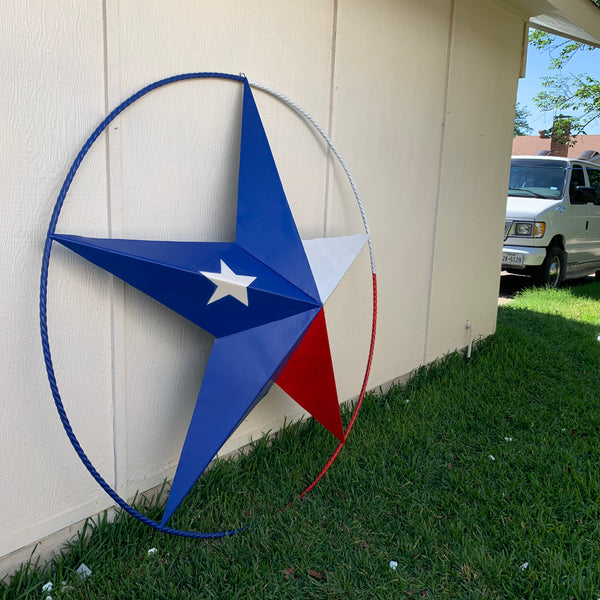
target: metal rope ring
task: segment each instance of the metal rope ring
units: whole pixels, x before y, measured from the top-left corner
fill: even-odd
[[[115,118],[132,104],[153,90],[176,82],[195,79],[221,79],[244,82],[245,76],[213,72],[198,72],[181,74],[159,80],[139,90],[113,109],[97,127],[83,145],[72,164],[64,181],[54,206],[45,241],[41,270],[39,303],[40,331],[44,358],[48,380],[56,408],[65,431],[72,445],[83,464],[102,489],[109,495],[120,508],[143,523],[161,532],[184,537],[204,539],[231,536],[248,528],[244,527],[217,532],[205,533],[182,530],[162,525],[142,514],[124,500],[106,481],[95,468],[84,451],[72,428],[65,410],[56,380],[51,354],[47,323],[47,298],[48,274],[52,245],[52,240],[66,196],[77,171],[87,153],[98,138]],[[377,288],[372,246],[369,237],[373,290],[373,315],[369,355],[359,398],[342,441],[317,477],[297,498],[302,497],[312,489],[330,467],[344,444],[353,426],[365,393],[373,355],[376,326],[377,302]],[[311,124],[325,140],[343,168],[350,182],[361,213],[366,232],[369,233],[366,218],[354,180],[336,148],[322,129],[306,112],[284,95],[252,81],[252,86],[271,94],[286,104]]]

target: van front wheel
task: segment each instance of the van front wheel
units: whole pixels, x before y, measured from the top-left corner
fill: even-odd
[[[541,286],[546,286],[558,288],[564,276],[564,253],[560,248],[555,246],[549,249],[546,258],[540,267],[534,272],[533,277],[535,284]]]

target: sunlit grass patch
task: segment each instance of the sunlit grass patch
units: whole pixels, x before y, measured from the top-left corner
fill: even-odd
[[[600,299],[600,281],[586,285],[572,286],[567,285],[558,289],[546,288],[528,289],[520,292],[511,304],[515,308],[530,310],[546,314],[556,314],[568,319],[600,326],[600,311],[597,306]]]

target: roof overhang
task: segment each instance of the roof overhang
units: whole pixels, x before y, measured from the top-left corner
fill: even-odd
[[[600,8],[590,0],[509,0],[507,1],[529,18],[530,25],[535,28],[593,46],[600,47]]]

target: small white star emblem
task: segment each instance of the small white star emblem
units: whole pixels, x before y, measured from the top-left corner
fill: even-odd
[[[257,278],[255,277],[235,274],[224,261],[220,259],[221,273],[216,273],[200,271],[200,273],[209,279],[217,286],[207,303],[210,304],[227,296],[231,296],[248,307],[248,302],[247,287]]]

